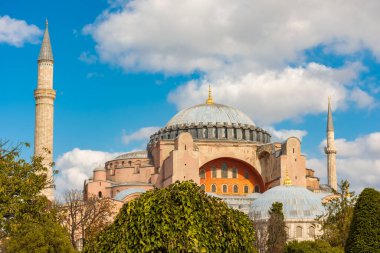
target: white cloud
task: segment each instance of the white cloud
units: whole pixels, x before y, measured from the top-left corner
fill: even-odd
[[[66,190],[75,189],[83,189],[84,180],[92,176],[92,172],[94,168],[100,165],[104,165],[105,162],[112,159],[121,153],[112,153],[100,151],[88,150],[83,150],[76,148],[63,154],[58,157],[56,164],[56,168],[59,172],[57,176],[55,181],[58,194],[63,194]]]
[[[303,130],[287,129],[280,129],[276,130],[275,128],[271,127],[266,127],[263,129],[266,129],[272,136],[272,141],[284,141],[291,137],[296,137],[300,139],[302,142],[302,138],[306,136],[307,135],[307,131]]]
[[[90,53],[91,52],[86,51],[84,52],[82,52],[78,58],[79,60],[84,62],[88,64],[93,64],[97,62],[97,56]]]
[[[356,191],[360,191],[366,187],[372,187],[380,190],[380,132],[375,132],[373,133],[359,137],[352,141],[348,141],[345,139],[337,139],[335,143],[338,151],[337,156],[337,170],[338,180],[345,179],[349,180],[352,186]],[[307,162],[309,167],[316,169],[318,172],[318,176],[322,175],[323,183],[326,183],[326,161],[323,159],[309,159]],[[321,150],[325,146],[326,140],[324,140],[320,145]]]
[[[104,11],[94,23],[85,27],[84,32],[92,35],[97,44],[97,51],[103,61],[121,66],[127,70],[144,70],[171,73],[190,73],[196,70],[208,73],[217,72],[235,72],[245,73],[253,69],[272,68],[286,65],[290,62],[298,62],[303,60],[304,50],[323,45],[326,50],[341,54],[350,54],[365,48],[371,50],[377,58],[380,58],[380,26],[374,24],[380,23],[378,12],[380,8],[380,2],[376,0],[369,0],[365,2],[340,0],[334,1],[324,1],[314,0],[303,2],[291,0],[285,2],[250,0],[235,1],[225,0],[135,0],[133,1],[113,1],[110,8]]]
[[[150,136],[160,129],[159,127],[144,127],[130,134],[123,134],[122,139],[124,144],[128,144],[132,142],[137,141],[148,140]]]
[[[361,89],[356,87],[352,90],[350,95],[350,99],[356,103],[359,108],[373,107],[376,103],[374,98],[367,93],[362,90]]]
[[[358,73],[362,68],[360,64],[349,64],[340,69],[334,69],[315,63],[311,63],[303,67],[294,68],[288,67],[281,71],[265,71],[260,74],[250,73],[237,78],[228,77],[212,79],[193,80],[171,92],[168,97],[169,101],[175,103],[179,109],[185,108],[198,103],[203,103],[207,93],[208,85],[211,84],[214,89],[213,95],[216,102],[234,106],[246,113],[259,125],[268,125],[288,119],[293,119],[301,117],[308,114],[317,114],[327,110],[327,96],[333,95],[333,108],[346,108],[349,97],[347,93],[352,89],[351,85],[346,85],[355,80]]]
[[[18,47],[22,47],[26,43],[38,43],[40,35],[43,33],[37,26],[33,25],[29,25],[23,20],[17,20],[6,15],[4,16],[0,16],[0,43],[5,43],[14,46]]]

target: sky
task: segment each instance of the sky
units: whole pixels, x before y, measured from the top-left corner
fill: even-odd
[[[376,0],[356,1],[311,1],[204,0],[107,0],[54,1],[42,0],[1,0],[0,5],[0,138],[14,144],[25,142],[34,143],[34,103],[33,92],[37,84],[37,59],[47,17],[54,58],[54,88],[57,92],[54,119],[54,159],[59,173],[56,178],[58,195],[71,188],[82,189],[84,180],[91,175],[94,168],[121,153],[145,148],[149,136],[167,123],[179,110],[204,102],[211,84],[215,102],[235,107],[245,113],[259,126],[269,131],[274,141],[283,141],[292,135],[302,139],[302,151],[307,157],[307,167],[314,169],[322,184],[326,182],[326,160],[323,150],[326,134],[327,97],[331,95],[336,139],[338,180],[347,179],[354,190],[359,191],[366,187],[380,188],[380,25],[380,2]],[[23,149],[23,157],[32,156],[32,149]]]

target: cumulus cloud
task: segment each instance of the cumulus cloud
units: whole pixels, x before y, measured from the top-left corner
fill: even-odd
[[[84,52],[82,52],[78,58],[79,60],[88,64],[93,64],[97,62],[97,56],[90,53],[91,52],[86,51]]]
[[[275,128],[271,127],[267,127],[263,129],[266,129],[272,136],[272,141],[284,141],[291,137],[296,137],[300,139],[302,142],[302,138],[306,136],[307,135],[307,131],[303,130],[289,129],[280,129],[276,130]]]
[[[89,178],[92,174],[93,169],[98,166],[103,166],[106,161],[110,160],[121,153],[112,153],[100,151],[88,150],[82,150],[78,148],[74,148],[73,150],[69,151],[58,157],[56,164],[56,168],[59,172],[56,181],[56,188],[59,195],[63,194],[66,190],[75,189],[83,189],[84,180]]]
[[[326,51],[341,54],[351,54],[363,49],[370,49],[378,59],[380,56],[380,26],[373,25],[380,23],[378,12],[380,8],[380,1],[370,0],[365,2],[340,0],[336,1],[322,1],[314,0],[303,2],[292,0],[284,2],[251,0],[236,1],[222,0],[185,0],[181,1],[171,0],[135,0],[133,1],[113,1],[111,7],[103,12],[94,23],[86,26],[84,32],[91,35],[97,43],[97,51],[103,61],[121,66],[127,70],[143,70],[173,73],[190,73],[196,70],[208,73],[215,72],[245,72],[259,68],[272,68],[303,60],[305,50],[318,46],[324,47]]]
[[[130,134],[123,134],[122,139],[124,144],[128,144],[132,142],[137,141],[148,140],[150,136],[160,129],[159,127],[143,127],[134,132]]]
[[[360,191],[365,187],[371,187],[380,189],[380,132],[376,132],[356,138],[355,140],[349,141],[345,139],[337,139],[335,143],[338,151],[337,156],[337,170],[338,180],[345,179],[350,180],[353,189]],[[322,177],[324,184],[326,181],[326,161],[323,159],[314,159],[308,159],[308,166],[318,170],[318,177],[322,171]],[[325,139],[320,145],[321,150],[327,144]]]
[[[180,109],[199,103],[202,103],[207,93],[208,86],[211,82],[212,87],[216,87],[213,94],[215,102],[220,103],[233,105],[249,115],[258,125],[270,125],[291,118],[297,118],[309,114],[317,114],[327,110],[327,97],[331,95],[333,98],[333,108],[347,108],[347,102],[350,101],[348,93],[353,88],[349,84],[354,80],[362,68],[360,64],[355,63],[346,65],[340,69],[336,69],[315,63],[311,63],[303,67],[298,67],[294,68],[288,67],[281,71],[266,71],[259,74],[249,73],[237,78],[226,77],[208,80],[204,79],[198,80],[193,80],[171,92],[168,97],[169,101],[173,102]]]
[[[42,32],[37,26],[28,24],[23,20],[17,20],[6,15],[4,16],[0,16],[0,43],[5,43],[14,46],[18,47],[22,47],[26,43],[38,43],[40,37]]]

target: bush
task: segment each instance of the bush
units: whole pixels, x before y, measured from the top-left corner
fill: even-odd
[[[286,245],[284,253],[343,253],[343,249],[338,247],[331,247],[329,243],[325,241],[318,240],[316,241],[304,241],[300,242],[294,241],[290,242]]]
[[[360,195],[354,209],[354,213],[349,235],[345,249],[346,252],[353,253],[359,252],[364,253],[369,252],[371,253],[380,252],[380,192],[377,191],[371,188],[365,188]]]
[[[100,233],[95,240],[87,245],[84,252],[238,252],[254,252],[254,234],[253,223],[244,213],[230,208],[222,201],[205,193],[193,181],[175,182],[167,188],[150,190],[140,197],[125,204],[112,225]]]

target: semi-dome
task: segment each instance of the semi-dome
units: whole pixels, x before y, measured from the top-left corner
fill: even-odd
[[[265,192],[259,197],[254,201],[250,209],[249,216],[254,219],[258,220],[270,218],[268,212],[272,206],[273,202],[279,202],[283,204],[283,212],[286,219],[295,219],[299,220],[306,219],[315,219],[324,212],[324,208],[322,204],[321,196],[312,192],[307,189],[303,187],[295,186],[277,186]]]
[[[113,159],[114,160],[128,159],[141,158],[139,159],[147,158],[148,156],[147,151],[143,151],[145,150],[141,151],[136,151],[125,153],[121,155],[120,155]]]
[[[219,104],[201,104],[185,109],[177,113],[166,125],[166,127],[184,124],[195,124],[197,125],[201,123],[206,124],[210,123],[214,124],[218,123],[231,125],[234,124],[238,124],[254,126],[254,122],[244,113],[234,108],[225,105]]]

